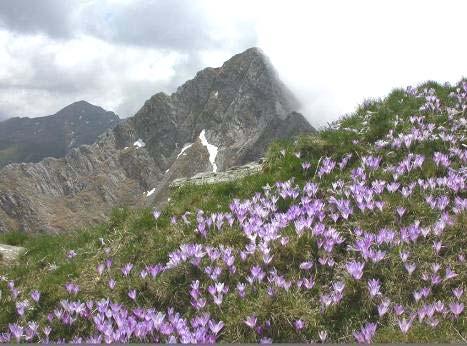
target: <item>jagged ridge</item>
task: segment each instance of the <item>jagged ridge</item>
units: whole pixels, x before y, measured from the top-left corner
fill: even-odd
[[[208,68],[201,71],[194,78],[183,85],[171,96],[159,93],[150,98],[135,115],[101,136],[95,144],[74,149],[63,159],[48,159],[36,164],[11,165],[1,171],[0,188],[0,230],[48,231],[55,232],[102,221],[112,208],[120,205],[141,206],[154,201],[163,202],[167,192],[166,188],[173,179],[213,169],[205,146],[200,142],[199,135],[204,129],[207,141],[219,149],[214,163],[221,170],[258,158],[272,140],[314,130],[302,116],[294,111],[298,105],[290,93],[278,79],[267,58],[255,47],[231,58],[219,68]],[[181,157],[177,157],[185,143],[196,143]],[[148,199],[145,192],[154,189],[158,191]]]

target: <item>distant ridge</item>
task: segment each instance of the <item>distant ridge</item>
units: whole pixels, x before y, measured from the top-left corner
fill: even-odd
[[[78,101],[67,106],[54,115],[32,118],[27,117],[21,118],[17,117],[8,119],[0,122],[0,168],[10,163],[37,162],[47,157],[64,157],[71,149],[84,144],[92,144],[98,136],[108,129],[118,124],[119,120],[117,115],[85,101]]]

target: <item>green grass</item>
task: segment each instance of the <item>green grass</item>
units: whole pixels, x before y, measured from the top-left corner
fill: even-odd
[[[157,279],[143,282],[134,277],[124,282],[120,279],[114,292],[106,287],[108,278],[98,278],[95,269],[106,257],[102,250],[106,247],[113,260],[114,276],[118,276],[119,267],[128,262],[139,263],[139,270],[146,264],[165,262],[169,254],[182,244],[201,241],[212,246],[224,245],[237,249],[244,248],[246,237],[236,227],[212,234],[202,241],[193,231],[196,225],[192,217],[189,225],[179,222],[174,226],[168,219],[173,215],[181,216],[187,211],[194,213],[199,209],[209,212],[227,212],[233,198],[249,198],[257,192],[262,192],[265,185],[294,178],[295,183],[302,186],[310,179],[316,179],[315,174],[320,159],[327,156],[337,159],[350,152],[355,154],[344,172],[335,171],[321,180],[321,185],[327,187],[337,179],[348,179],[356,159],[371,152],[370,143],[382,138],[394,125],[396,117],[407,118],[417,112],[423,100],[406,96],[402,90],[396,90],[383,100],[373,100],[359,107],[355,113],[340,120],[340,129],[325,129],[316,134],[273,143],[267,153],[263,172],[234,182],[201,186],[189,185],[173,190],[169,204],[158,221],[154,220],[150,210],[116,209],[108,222],[99,226],[58,235],[14,233],[0,234],[0,243],[24,246],[29,250],[16,266],[0,268],[0,274],[14,281],[25,294],[37,288],[44,294],[41,303],[27,318],[42,319],[62,299],[68,298],[62,286],[68,281],[79,282],[81,289],[78,297],[82,300],[106,296],[132,305],[126,293],[129,287],[136,288],[140,294],[137,301],[138,306],[156,306],[162,310],[170,306],[185,313],[190,305],[187,289],[192,281],[201,275],[197,269],[187,264],[160,275]],[[376,319],[375,304],[364,295],[366,282],[353,282],[347,286],[344,302],[324,312],[319,309],[319,292],[327,282],[345,277],[344,268],[326,268],[319,274],[315,288],[306,292],[293,288],[288,292],[281,291],[272,299],[262,286],[243,300],[236,295],[228,295],[221,309],[211,305],[208,311],[229,326],[223,330],[223,340],[233,342],[257,342],[256,335],[243,324],[244,317],[255,313],[261,322],[270,318],[273,327],[269,335],[276,341],[301,342],[316,340],[318,330],[328,330],[330,340],[338,342],[353,342],[352,332],[360,328],[365,321]],[[465,342],[467,330],[464,314],[458,321],[444,321],[434,330],[416,323],[407,336],[402,335],[394,320],[386,320],[377,327],[376,342]],[[399,195],[385,194],[386,202],[392,207],[376,218],[370,212],[339,227],[339,232],[358,226],[370,231],[383,227],[394,228],[402,225],[394,218],[393,207],[408,206],[412,213],[402,222],[406,227],[417,219],[426,224],[437,221],[438,216],[421,202],[423,196],[415,194],[408,201]],[[383,291],[400,298],[401,303],[411,304],[412,298],[407,293],[420,285],[415,279],[408,279],[398,256],[398,248],[389,253],[384,266],[368,266],[370,276],[380,278],[384,281]],[[466,213],[460,215],[446,232],[444,256],[459,275],[445,291],[433,292],[436,299],[448,299],[448,289],[467,281],[466,269],[456,261],[457,254],[466,248],[465,231]],[[291,244],[286,250],[278,249],[273,264],[288,279],[297,279],[301,274],[297,269],[299,263],[311,255],[316,256],[320,251],[309,236],[291,239]],[[433,260],[432,242],[422,240],[412,252],[420,266]],[[14,307],[4,295],[0,312],[0,332],[14,319]],[[401,181],[418,179],[438,173],[435,166],[426,161],[422,170],[415,171]],[[437,150],[445,150],[444,144],[418,145],[413,152],[430,155]],[[425,87],[434,87],[445,104],[451,102],[447,96],[453,89],[430,82]],[[307,320],[306,333],[297,334],[293,329],[292,322],[299,318]],[[386,160],[395,163],[408,153],[401,150]],[[236,282],[225,272],[222,278],[234,289]],[[301,165],[302,160],[312,163],[310,170],[304,174]],[[247,277],[246,265],[237,267],[239,277]],[[66,253],[73,248],[78,254],[72,261],[66,258]],[[358,143],[353,143],[356,134],[343,128],[352,128],[362,132],[358,137]],[[335,256],[339,263],[346,255],[343,251]],[[390,175],[380,172],[378,178],[387,179]],[[290,204],[280,204],[281,209],[286,210]],[[295,156],[296,151],[302,154],[301,160]],[[441,117],[435,120],[441,123],[446,120]],[[101,245],[100,238],[105,239],[105,245]],[[364,125],[368,112],[372,113]],[[294,229],[285,230],[293,235]]]

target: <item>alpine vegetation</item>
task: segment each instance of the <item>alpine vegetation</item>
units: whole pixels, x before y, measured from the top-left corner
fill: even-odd
[[[234,182],[209,186],[186,186],[172,192],[171,201],[165,210],[133,210],[117,209],[108,224],[63,235],[35,235],[5,234],[1,240],[19,243],[30,250],[16,267],[1,268],[0,325],[2,342],[68,342],[72,343],[151,342],[175,343],[260,342],[465,342],[467,333],[465,315],[466,293],[465,233],[467,221],[466,165],[467,161],[467,81],[454,86],[427,83],[419,87],[393,91],[385,100],[368,100],[353,113],[318,133],[274,143],[269,149],[262,173]]]

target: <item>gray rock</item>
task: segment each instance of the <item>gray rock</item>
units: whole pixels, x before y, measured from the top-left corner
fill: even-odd
[[[232,167],[225,171],[219,172],[205,172],[196,174],[192,177],[175,179],[169,186],[172,188],[176,188],[191,184],[195,185],[214,184],[235,181],[248,176],[260,173],[262,170],[262,164],[257,162],[252,162],[245,165]]]
[[[206,68],[177,89],[172,95],[159,93],[151,97],[136,114],[100,136],[94,144],[73,149],[63,159],[47,159],[35,164],[12,164],[0,170],[0,231],[13,230],[59,232],[102,222],[114,207],[125,206],[150,206],[167,200],[169,183],[175,179],[194,175],[203,172],[212,172],[215,165],[221,173],[231,167],[258,160],[273,140],[292,136],[314,130],[300,113],[294,112],[300,106],[290,92],[278,78],[268,59],[255,47],[233,57],[218,68]],[[210,154],[200,138],[202,129],[209,144],[219,148],[214,162],[210,163]],[[181,150],[187,144],[193,144],[182,155]],[[134,146],[135,141],[144,142],[144,147]]]
[[[11,246],[9,245],[0,244],[0,264],[11,264],[18,260],[18,259],[21,255],[25,253],[26,249],[22,247]]]

